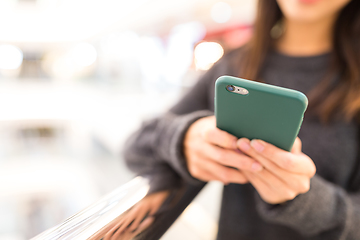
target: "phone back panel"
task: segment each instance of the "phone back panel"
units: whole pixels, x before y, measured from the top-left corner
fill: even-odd
[[[222,76],[215,82],[215,109],[216,123],[218,128],[228,132],[239,138],[244,137],[251,139],[261,139],[285,150],[290,151],[299,131],[302,121],[304,113],[307,107],[308,100],[304,94],[298,91],[293,90],[233,77],[227,76]],[[241,95],[233,92],[229,92],[226,88],[228,85],[232,85],[244,88],[250,92],[246,95]]]

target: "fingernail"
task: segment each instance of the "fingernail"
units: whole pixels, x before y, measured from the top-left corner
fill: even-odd
[[[251,170],[255,172],[261,171],[263,168],[263,167],[260,163],[256,162],[254,162],[251,167]]]
[[[250,145],[244,140],[240,140],[240,143],[239,143],[241,150],[245,150],[246,151],[250,149]]]
[[[256,151],[261,152],[264,150],[264,146],[258,141],[256,140],[252,140],[250,144],[251,144],[251,145]]]

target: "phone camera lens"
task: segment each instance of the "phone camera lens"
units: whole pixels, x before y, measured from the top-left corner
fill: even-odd
[[[236,88],[232,85],[227,85],[226,89],[231,92],[233,92],[235,89]]]

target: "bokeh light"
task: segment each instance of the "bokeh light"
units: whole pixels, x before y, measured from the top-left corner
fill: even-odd
[[[23,54],[21,50],[17,47],[12,45],[4,44],[5,45],[0,45],[0,69],[6,70],[10,70],[19,68],[21,66],[23,59]]]
[[[84,42],[78,44],[71,50],[70,55],[71,59],[73,60],[76,65],[83,67],[89,66],[93,64],[96,61],[97,57],[97,52],[94,46],[89,43]]]
[[[195,49],[194,53],[196,68],[199,70],[207,70],[216,62],[222,57],[224,53],[224,49],[223,48],[219,43],[213,42],[202,42],[197,45]]]
[[[215,4],[214,4],[211,10],[211,16],[214,21],[218,23],[224,23],[228,21],[231,18],[232,14],[232,9],[230,5],[224,2],[219,2]]]
[[[0,106],[2,110],[0,117],[0,240],[22,240],[29,239],[82,209],[95,200],[131,179],[134,175],[126,167],[121,155],[127,139],[143,122],[168,110],[186,92],[193,86],[206,69],[210,68],[226,52],[238,47],[245,42],[244,28],[251,30],[257,0],[217,0],[213,1],[197,0],[154,1],[147,0],[0,0]],[[184,239],[194,239],[198,236],[207,239],[215,239],[222,184],[213,196],[205,195],[205,206],[191,205],[178,227],[173,228],[175,235],[162,238],[173,240],[180,236]]]

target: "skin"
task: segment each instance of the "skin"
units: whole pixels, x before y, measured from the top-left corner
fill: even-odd
[[[280,204],[293,199],[300,194],[306,193],[310,188],[310,179],[316,174],[316,168],[312,160],[301,151],[301,140],[297,138],[290,153],[261,140],[238,139],[230,134],[216,128],[215,116],[200,119],[193,123],[188,129],[184,139],[184,152],[188,169],[192,176],[203,181],[220,181],[225,184],[234,183],[240,184],[251,183],[255,188],[263,200],[271,204]],[[333,26],[339,12],[350,0],[277,0],[278,4],[284,15],[285,32],[275,43],[275,47],[279,52],[292,56],[311,56],[329,52],[332,48],[331,36]],[[154,219],[152,215],[157,211],[168,196],[168,190],[149,195],[128,211],[120,221],[105,235],[104,240],[130,239],[150,225]],[[143,219],[149,211],[149,217]]]
[[[192,176],[203,181],[208,181],[215,180],[223,182],[224,184],[235,183],[243,184],[248,182],[248,180],[240,170],[246,170],[252,172],[257,172],[263,169],[262,165],[255,160],[247,157],[243,154],[241,154],[237,146],[237,138],[230,134],[215,127],[216,125],[214,116],[210,116],[198,120],[190,126],[184,140],[184,151],[187,162],[187,166]]]
[[[244,174],[247,178],[257,190],[263,200],[271,204],[276,204],[285,202],[294,198],[298,195],[309,191],[310,187],[310,180],[315,174],[316,168],[312,160],[308,156],[301,152],[301,142],[299,138],[297,138],[291,151],[292,152],[287,152],[261,140],[251,140],[244,138],[237,141],[238,146],[244,153],[250,157],[258,160],[264,167],[263,171],[255,173],[244,171]]]
[[[278,5],[283,13],[284,17],[285,32],[277,42],[276,47],[278,51],[288,55],[297,56],[308,56],[322,54],[330,51],[332,47],[331,37],[333,25],[337,18],[339,11],[348,4],[351,0],[319,0],[309,3],[305,3],[300,0],[277,0]]]
[[[147,196],[129,210],[124,215],[104,236],[103,240],[124,240],[131,239],[147,228],[154,220],[154,215],[158,210],[169,195],[169,191],[161,191]]]
[[[239,139],[236,143],[239,151],[235,151],[237,155],[237,165],[246,166],[250,163],[259,163],[264,167],[260,171],[250,171],[244,167],[228,164],[233,160],[227,159],[228,155],[222,154],[220,148],[234,151],[234,136],[228,136],[215,127],[215,122],[209,118],[204,118],[197,121],[191,125],[185,137],[184,144],[184,149],[189,171],[192,176],[202,180],[219,180],[225,183],[241,183],[250,182],[258,192],[263,200],[271,204],[280,204],[293,199],[300,194],[306,193],[310,188],[310,179],[314,176],[316,169],[314,164],[310,157],[301,152],[301,140],[297,139],[291,152],[284,151],[270,144],[260,140]],[[332,28],[340,10],[347,4],[350,0],[321,0],[304,3],[299,0],[277,0],[284,15],[285,32],[277,42],[275,46],[278,51],[288,55],[301,56],[314,55],[327,52],[332,48],[331,36]],[[238,172],[227,174],[228,178],[223,178],[218,174],[224,172],[223,166],[234,166],[239,170],[231,169]],[[209,147],[203,148],[208,144],[213,145],[211,155],[216,156],[216,161],[208,156]],[[207,165],[212,165],[210,169]]]
[[[287,152],[261,140],[250,140],[245,138],[237,139],[233,136],[217,128],[215,122],[214,116],[210,116],[199,120],[192,124],[187,132],[184,142],[185,154],[190,174],[199,179],[205,181],[217,180],[226,183],[238,183],[243,184],[249,182],[256,188],[263,200],[271,204],[276,204],[291,200],[301,193],[307,192],[310,188],[310,180],[316,172],[316,168],[313,162],[308,156],[301,152],[301,141],[297,137],[291,152]],[[261,164],[262,168],[251,169],[252,164]],[[224,171],[225,166],[237,167],[237,170],[229,168]]]

